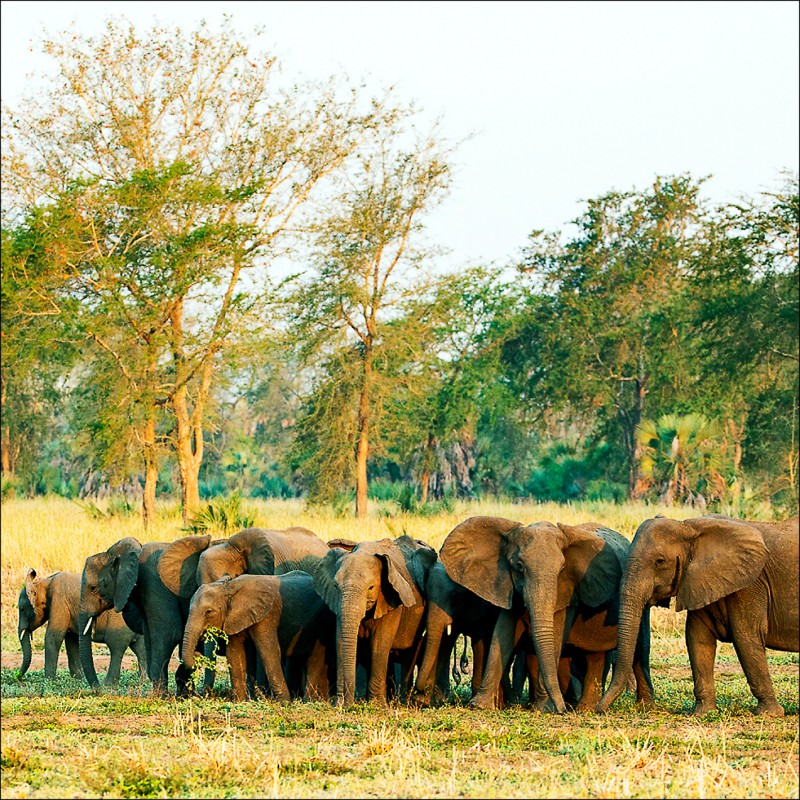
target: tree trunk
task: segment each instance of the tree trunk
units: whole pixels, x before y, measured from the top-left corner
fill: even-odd
[[[199,469],[203,459],[202,412],[203,397],[198,396],[194,413],[190,415],[188,397],[189,371],[183,343],[183,300],[175,304],[171,317],[173,359],[175,368],[175,389],[172,395],[172,404],[176,422],[176,454],[178,462],[181,485],[182,517],[184,523],[188,522],[191,516],[200,507],[199,488]]]
[[[360,518],[367,517],[367,464],[369,449],[370,397],[372,365],[371,360],[371,347],[367,344],[365,350],[363,368],[363,380],[359,400],[358,423],[358,435],[356,459],[356,516]]]
[[[10,430],[4,426],[0,435],[0,468],[4,477],[9,478],[13,477],[13,469],[11,455]]]
[[[636,499],[640,496],[639,481],[639,463],[640,453],[636,437],[636,430],[644,416],[644,404],[647,391],[645,387],[650,375],[644,371],[644,363],[640,356],[638,377],[634,380],[634,401],[632,409],[621,414],[623,429],[623,434],[628,461],[628,499]]]
[[[428,499],[430,478],[435,444],[435,437],[429,431],[424,451],[423,464],[423,468],[420,480],[420,484],[421,504],[426,504]]]
[[[146,423],[143,437],[145,468],[145,483],[143,493],[143,503],[142,508],[144,525],[146,529],[155,521],[155,503],[158,472],[156,461],[155,419],[153,415]]]

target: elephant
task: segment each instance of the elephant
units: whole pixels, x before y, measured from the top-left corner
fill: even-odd
[[[174,649],[182,644],[184,624],[188,614],[189,601],[175,596],[164,584],[158,573],[158,561],[167,544],[160,541],[141,545],[134,537],[127,537],[110,546],[107,551],[89,556],[86,560],[81,578],[79,610],[79,650],[84,673],[90,685],[95,688],[99,685],[94,666],[88,633],[100,614],[112,608],[121,613],[127,625],[136,632],[143,634],[147,653],[147,672],[156,693],[160,694],[166,691],[168,676],[168,665]],[[176,672],[176,686],[178,695],[182,696],[188,693],[189,670],[180,664]]]
[[[424,589],[427,607],[422,661],[416,679],[413,698],[416,704],[423,706],[440,703],[446,700],[450,688],[449,671],[450,657],[457,638],[461,633],[470,638],[473,656],[472,691],[474,696],[482,681],[485,659],[499,612],[498,608],[464,587],[456,583],[448,576],[443,564],[438,560],[430,569]]]
[[[501,609],[492,637],[483,683],[469,704],[480,709],[493,707],[502,675],[507,671],[514,649],[528,620],[541,680],[554,711],[564,713],[566,707],[558,677],[558,664],[563,646],[568,643],[586,652],[587,672],[578,711],[593,710],[599,698],[605,654],[616,647],[619,586],[630,543],[620,534],[593,522],[575,526],[542,522],[526,526],[518,522],[498,517],[476,516],[461,522],[447,535],[439,555],[450,578]],[[649,670],[649,614],[642,617],[633,666],[637,681],[637,698],[642,705],[652,706],[653,693]],[[544,708],[542,696],[537,707]]]
[[[290,527],[281,531],[251,527],[243,530],[226,539],[212,541],[210,535],[187,536],[174,542],[166,547],[159,560],[158,572],[165,585],[178,597],[188,600],[201,585],[227,577],[234,578],[244,574],[269,575],[285,573],[296,569],[311,573],[329,549],[328,545],[313,532],[305,527]],[[206,670],[204,684],[207,691],[213,686],[214,670]],[[256,672],[255,655],[247,644],[250,655],[250,675]],[[214,642],[208,642],[205,649],[206,657],[211,656],[215,646]],[[219,649],[221,655],[226,651],[222,645]]]
[[[360,543],[350,551],[337,547],[331,548],[314,571],[314,584],[318,593],[336,616],[336,661],[337,665],[336,698],[337,705],[353,705],[355,697],[357,646],[359,638],[369,640],[369,675],[366,698],[382,705],[386,704],[387,680],[390,655],[400,653],[404,655],[403,671],[406,678],[410,674],[421,640],[421,624],[425,608],[424,598],[421,589],[425,583],[427,572],[437,560],[436,552],[430,547],[407,536],[402,536],[395,540],[386,539]]]
[[[81,577],[80,573],[59,571],[45,578],[38,578],[35,569],[29,569],[18,599],[18,631],[23,653],[23,661],[20,671],[20,679],[28,672],[31,661],[31,633],[46,622],[45,645],[45,677],[50,680],[55,679],[58,657],[63,642],[66,648],[69,670],[73,678],[83,680],[83,671],[79,658],[78,635],[78,615]],[[146,652],[144,639],[128,627],[120,614],[112,610],[104,612],[97,618],[92,637],[94,641],[108,645],[111,657],[109,668],[104,681],[104,686],[115,686],[119,680],[123,655],[129,647],[137,657],[140,679],[146,678]]]
[[[633,636],[642,614],[654,604],[665,603],[675,596],[677,611],[687,610],[685,636],[692,674],[695,699],[694,714],[702,715],[716,708],[714,668],[717,641],[732,642],[757,705],[753,713],[782,717],[785,709],[778,703],[769,673],[765,648],[797,653],[800,645],[798,592],[799,568],[799,528],[797,516],[781,522],[742,521],[716,513],[680,521],[658,516],[644,521],[636,531],[622,582],[618,650],[612,681],[596,709],[605,712],[622,691],[622,675],[633,659]]]
[[[194,664],[194,652],[203,633],[210,627],[221,629],[228,636],[227,653],[234,699],[241,702],[247,698],[244,642],[248,638],[253,641],[265,668],[269,685],[276,698],[282,701],[290,701],[290,692],[284,674],[281,661],[289,657],[302,659],[306,665],[305,700],[328,699],[328,662],[334,651],[334,616],[315,590],[313,577],[302,571],[291,571],[278,576],[244,575],[203,584],[192,597],[183,642],[184,663],[190,670]]]

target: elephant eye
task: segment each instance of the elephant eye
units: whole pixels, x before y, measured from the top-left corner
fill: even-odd
[[[662,566],[666,563],[666,559],[664,557],[660,556],[655,559],[655,562],[654,562],[656,566]]]
[[[374,589],[374,584],[373,584],[368,587],[368,590],[370,590]]]
[[[206,609],[205,613],[207,616],[212,614],[212,609]]]

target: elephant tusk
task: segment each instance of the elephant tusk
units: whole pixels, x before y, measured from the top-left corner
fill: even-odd
[[[19,636],[19,640],[22,641],[25,634],[26,632],[27,634],[27,629],[23,629],[20,633]]]
[[[90,617],[83,632],[84,637],[88,632],[91,626],[94,619],[93,617]]]
[[[450,636],[451,635],[452,625],[450,624],[448,624],[446,630],[448,636]]]

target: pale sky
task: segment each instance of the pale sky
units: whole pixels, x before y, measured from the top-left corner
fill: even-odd
[[[718,203],[777,189],[782,170],[798,171],[800,100],[799,4],[795,2],[436,2],[335,2],[37,2],[2,0],[0,99],[11,106],[36,83],[29,77],[50,63],[31,43],[45,30],[51,35],[65,29],[97,35],[108,16],[123,17],[144,29],[156,22],[191,29],[203,17],[213,30],[226,12],[245,36],[259,25],[267,29],[259,44],[272,50],[288,73],[319,79],[344,71],[354,81],[364,78],[374,91],[393,84],[400,100],[415,101],[432,118],[442,116],[444,133],[453,141],[474,134],[458,151],[456,177],[448,200],[428,218],[429,238],[452,251],[441,267],[493,262],[501,267],[517,256],[533,228],[563,229],[586,208],[582,202],[611,190],[645,189],[657,175],[713,175],[704,193]]]

